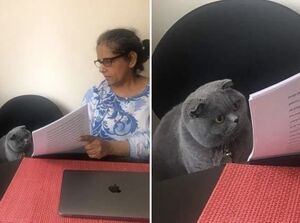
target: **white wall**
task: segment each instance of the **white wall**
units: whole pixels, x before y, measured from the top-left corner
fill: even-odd
[[[149,38],[149,0],[143,0],[20,0],[0,0],[0,106],[13,97],[24,94],[36,94],[44,96],[50,99],[58,105],[64,113],[68,112],[80,106],[82,98],[87,89],[93,85],[97,85],[103,78],[93,63],[96,58],[95,48],[98,35],[107,29],[119,27],[135,28],[141,39]],[[150,66],[146,64],[145,76],[148,72]]]

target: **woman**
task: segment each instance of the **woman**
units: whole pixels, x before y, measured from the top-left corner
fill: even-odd
[[[149,57],[149,40],[140,41],[140,40],[133,31],[125,29],[113,29],[102,34],[98,37],[96,50],[97,54],[97,59],[94,63],[105,78],[98,87],[94,87],[87,92],[83,101],[88,104],[90,116],[92,135],[81,136],[81,140],[88,142],[85,146],[86,151],[90,158],[95,158],[100,159],[108,155],[122,156],[134,159],[145,160],[149,159],[150,139],[149,134],[150,128],[149,123],[150,119],[149,114],[149,79],[140,75],[140,73],[144,69],[143,64]]]

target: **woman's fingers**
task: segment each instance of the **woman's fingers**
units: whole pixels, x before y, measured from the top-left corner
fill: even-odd
[[[92,144],[88,144],[84,147],[86,151],[90,151],[95,149],[95,146]]]
[[[84,146],[84,147],[87,153],[90,158],[94,158],[101,159],[102,157],[107,155],[107,152],[104,150],[102,150],[106,148],[103,148],[103,141],[98,137],[93,136],[89,135],[84,135],[80,137],[80,141],[84,141],[88,143]]]
[[[93,154],[89,154],[87,155],[91,158],[98,158],[97,155]]]

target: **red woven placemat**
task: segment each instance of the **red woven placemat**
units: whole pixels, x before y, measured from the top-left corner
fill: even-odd
[[[44,223],[48,222],[55,223],[67,223],[106,222],[136,222],[138,221],[122,220],[112,220],[64,217],[59,216],[58,211],[60,192],[62,180],[63,170],[68,169],[97,170],[111,170],[141,172],[149,172],[149,164],[124,163],[114,162],[92,161],[68,160],[42,159],[32,158],[25,158],[22,161],[12,181],[2,199],[0,203],[0,223]]]
[[[198,221],[199,222],[210,222],[214,223],[231,222],[241,223],[245,222],[250,223],[270,223],[276,222],[280,223],[295,222],[300,222],[300,167],[286,167],[264,166],[253,165],[227,164],[211,196]]]

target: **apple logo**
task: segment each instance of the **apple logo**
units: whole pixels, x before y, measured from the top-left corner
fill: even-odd
[[[115,193],[120,193],[121,191],[118,185],[116,184],[114,184],[108,187],[108,188],[110,192]]]

